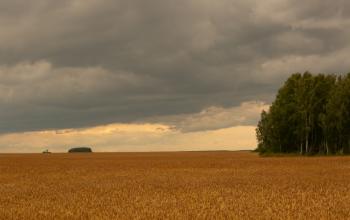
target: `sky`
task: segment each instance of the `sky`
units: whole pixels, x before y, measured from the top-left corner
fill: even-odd
[[[46,149],[56,152],[64,152],[74,146],[91,146],[95,151],[158,151],[199,150],[233,150],[252,149],[256,147],[255,128],[262,110],[267,110],[278,89],[291,73],[310,71],[314,73],[349,73],[350,35],[350,0],[310,0],[306,1],[286,0],[146,0],[33,0],[29,1],[15,0],[1,0],[0,7],[0,152],[39,152]]]

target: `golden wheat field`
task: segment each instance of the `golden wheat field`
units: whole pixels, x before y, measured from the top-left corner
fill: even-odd
[[[27,154],[0,155],[0,218],[5,219],[308,219],[312,218],[323,219],[350,219],[350,157],[260,157],[256,154],[247,152],[179,152],[177,153],[105,153],[83,154]]]

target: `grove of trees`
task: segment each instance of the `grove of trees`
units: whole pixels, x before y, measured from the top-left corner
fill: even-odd
[[[261,153],[289,153],[312,154],[350,154],[350,73],[346,75],[335,75],[319,74],[315,75],[307,72],[303,74],[298,73],[291,75],[279,90],[275,100],[268,111],[263,111],[256,130],[258,145],[257,151]]]

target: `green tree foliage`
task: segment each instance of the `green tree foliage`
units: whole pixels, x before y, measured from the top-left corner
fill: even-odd
[[[303,74],[297,73],[290,76],[289,78],[279,90],[275,100],[272,104],[268,112],[263,111],[256,130],[258,143],[258,151],[261,153],[289,153],[312,154],[346,154],[350,153],[350,73],[345,76],[328,75],[322,74],[314,75],[307,72]]]

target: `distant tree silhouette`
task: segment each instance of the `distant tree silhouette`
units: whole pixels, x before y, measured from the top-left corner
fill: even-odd
[[[75,148],[72,148],[67,152],[72,153],[90,153],[92,152],[91,148],[87,147],[79,147]]]

